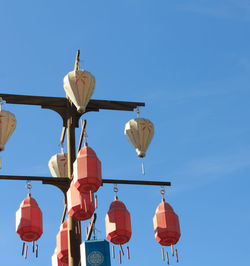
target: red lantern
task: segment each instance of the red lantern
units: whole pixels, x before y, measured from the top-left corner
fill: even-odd
[[[58,258],[57,254],[57,250],[55,248],[55,251],[51,258],[52,264],[52,266],[68,266],[68,263],[62,263]]]
[[[174,245],[178,242],[181,235],[180,230],[179,219],[178,217],[173,210],[173,208],[167,203],[166,203],[164,197],[161,202],[158,206],[156,210],[155,215],[153,218],[154,229],[155,235],[155,239],[163,246],[171,246],[172,254],[174,257],[174,250],[173,245]],[[165,259],[165,255],[163,247],[162,249],[162,255],[164,261]],[[177,263],[178,261],[178,253],[177,249],[175,249],[176,257]],[[166,252],[166,254],[168,265],[169,263],[169,259],[168,252]],[[161,192],[163,196],[166,190],[162,190]]]
[[[68,211],[69,215],[73,217],[77,221],[90,219],[92,216],[95,210],[94,193],[90,192],[88,193],[80,193],[75,186],[73,182],[72,181],[69,189],[67,193],[67,197]]]
[[[35,199],[31,197],[31,194],[29,193],[27,198],[21,203],[20,207],[16,213],[16,231],[17,233],[23,241],[32,242],[38,240],[41,236],[43,232],[42,215],[42,213]]]
[[[74,163],[74,179],[73,181],[77,189],[81,192],[85,193],[90,191],[95,192],[98,190],[102,183],[101,168],[101,163],[99,159],[97,157],[95,152],[85,143],[84,147],[79,151],[76,161]]]
[[[116,195],[115,200],[111,204],[108,212],[105,218],[106,230],[106,236],[108,240],[114,244],[117,244],[122,245],[126,243],[130,240],[132,232],[131,229],[131,225],[130,214],[123,202],[120,201]]]
[[[180,230],[179,220],[178,217],[173,210],[173,209],[169,204],[165,202],[164,198],[161,203],[158,206],[156,210],[155,215],[153,219],[155,235],[156,240],[162,245],[164,246],[168,246],[175,245],[178,241],[181,235]]]
[[[61,224],[59,233],[57,235],[57,256],[59,261],[64,264],[68,264],[68,234],[67,225],[67,221],[65,221],[65,222]]]

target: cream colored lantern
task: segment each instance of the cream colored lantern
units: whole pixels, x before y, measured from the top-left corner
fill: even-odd
[[[78,112],[80,113],[84,113],[89,100],[92,95],[94,91],[95,85],[95,78],[90,72],[83,70],[75,70],[73,71],[68,73],[64,78],[64,89],[68,98],[71,100],[76,107]]]
[[[135,149],[139,157],[143,158],[146,154],[146,152],[154,134],[154,127],[151,121],[147,119],[143,118],[135,118],[137,119],[133,119],[126,123],[124,132],[127,138],[132,145]]]
[[[62,153],[55,154],[55,155],[51,157],[48,164],[50,172],[53,177],[68,177],[68,163],[67,154],[62,152]]]
[[[8,111],[0,109],[0,151],[3,151],[6,144],[16,127],[16,122],[15,115]]]

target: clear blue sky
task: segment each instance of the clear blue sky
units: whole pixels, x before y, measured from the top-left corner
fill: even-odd
[[[232,265],[248,266],[250,258],[249,238],[250,234],[250,211],[249,207],[250,137],[249,108],[250,86],[250,0],[206,0],[174,1],[158,0],[154,1],[142,0],[105,1],[101,0],[61,1],[2,1],[0,7],[1,40],[0,45],[0,93],[52,96],[64,96],[63,76],[73,69],[76,50],[81,49],[81,66],[92,72],[96,79],[96,88],[92,98],[135,101],[146,101],[146,107],[142,109],[142,116],[151,119],[155,126],[155,136],[145,158],[146,176],[142,176],[140,170],[141,162],[123,134],[124,124],[137,115],[132,112],[119,112],[103,111],[86,114],[89,143],[102,161],[104,178],[118,178],[172,181],[172,187],[167,190],[167,199],[179,216],[182,235],[178,245],[181,266],[211,266]],[[3,167],[1,174],[51,176],[47,164],[51,156],[60,151],[58,145],[63,122],[56,113],[36,107],[7,105],[3,107],[16,114],[17,128],[1,154]],[[0,199],[1,203],[0,242],[1,266],[49,265],[56,243],[56,238],[63,209],[63,196],[57,188],[33,182],[32,194],[37,200],[44,214],[44,233],[39,242],[40,248],[39,260],[30,255],[26,262],[21,255],[21,241],[15,232],[15,213],[27,193],[24,182],[1,181]],[[159,187],[134,187],[120,185],[118,194],[131,213],[132,220],[131,259],[126,265],[141,266],[162,265],[160,245],[154,239],[152,217],[161,199]],[[105,238],[104,216],[114,196],[111,185],[106,185],[98,191],[99,203],[97,227],[99,231],[98,238]],[[117,260],[111,265],[119,265]],[[79,129],[76,133],[77,140],[79,136]]]

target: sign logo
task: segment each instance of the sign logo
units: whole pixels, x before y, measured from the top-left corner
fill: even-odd
[[[93,251],[88,255],[87,259],[88,263],[94,266],[98,266],[102,264],[104,261],[104,257],[102,253],[98,251]]]

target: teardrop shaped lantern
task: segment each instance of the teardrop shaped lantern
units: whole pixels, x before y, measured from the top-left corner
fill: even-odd
[[[89,193],[80,193],[76,187],[75,186],[73,182],[72,181],[70,187],[67,193],[67,203],[68,211],[69,215],[73,217],[77,221],[90,219],[92,216],[95,210],[95,206],[94,195],[95,194],[90,191]]]
[[[174,250],[173,246],[178,242],[181,235],[178,215],[176,215],[172,207],[166,202],[164,198],[163,198],[161,203],[158,206],[156,210],[155,215],[153,218],[154,230],[155,234],[155,238],[159,243],[160,245],[165,246],[171,246],[172,252],[173,257],[174,255]],[[176,257],[178,263],[178,257],[177,248],[176,251]]]
[[[55,177],[68,177],[68,162],[67,153],[62,153],[64,152],[53,155],[49,161],[48,166],[52,176]]]
[[[67,221],[66,221],[61,224],[59,233],[57,235],[57,255],[58,259],[63,265],[66,264],[67,266],[68,262],[68,234],[67,225]]]
[[[0,151],[3,151],[6,144],[10,137],[14,131],[16,127],[16,122],[15,115],[12,113],[8,111],[0,109]]]
[[[135,149],[138,155],[138,157],[142,158],[146,156],[146,152],[153,137],[154,133],[154,128],[153,124],[150,120],[143,118],[138,118],[130,120],[126,123],[124,133],[131,144]]]
[[[73,181],[77,189],[82,193],[96,192],[102,184],[101,163],[93,149],[92,149],[85,143],[84,147],[81,148],[73,165],[73,171],[74,177]]]
[[[108,240],[114,244],[118,245],[122,245],[126,243],[130,240],[132,234],[130,214],[126,207],[124,203],[119,200],[118,199],[117,194],[114,201],[111,204],[108,213],[107,213],[105,218],[106,232],[106,236]]]
[[[20,206],[20,207],[16,213],[16,231],[19,236],[23,241],[29,242],[33,242],[33,252],[37,251],[36,252],[36,257],[38,257],[38,245],[35,246],[35,241],[37,241],[41,236],[43,232],[43,228],[42,213],[35,199],[31,197],[30,188],[31,190],[31,186],[29,183],[27,186],[29,190],[28,196],[22,202]],[[25,259],[27,256],[27,252],[28,248],[27,244],[25,249],[25,242],[23,244],[23,249],[22,254],[23,256],[25,251]]]
[[[73,102],[76,107],[78,112],[83,113],[84,113],[89,100],[92,95],[94,91],[95,85],[95,78],[90,72],[83,70],[75,70],[73,71],[68,73],[64,78],[64,87],[67,97]]]

